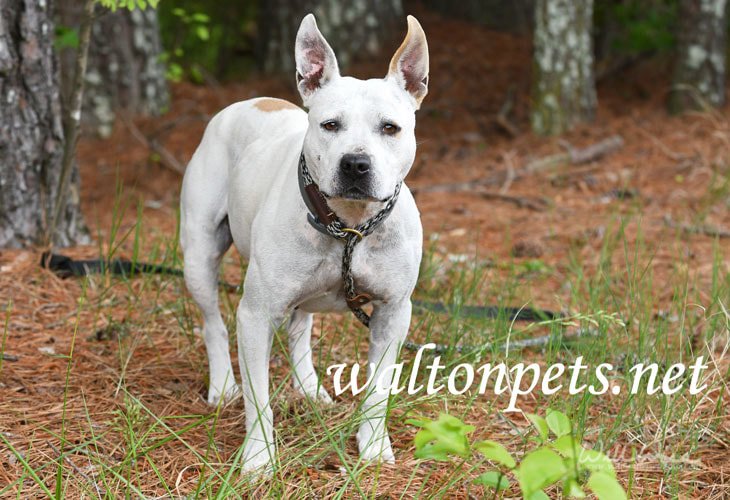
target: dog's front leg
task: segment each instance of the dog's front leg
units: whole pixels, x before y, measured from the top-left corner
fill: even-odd
[[[363,419],[357,434],[358,446],[361,457],[367,461],[377,459],[388,462],[394,462],[394,456],[391,446],[386,424],[386,413],[389,394],[389,390],[377,390],[390,388],[400,347],[408,332],[411,318],[411,303],[408,298],[398,303],[387,303],[376,305],[373,311],[370,324],[370,341],[368,359],[369,364],[367,393],[362,405]]]
[[[243,470],[250,471],[269,468],[274,459],[275,449],[273,434],[273,415],[269,399],[269,365],[274,329],[280,325],[283,318],[271,313],[270,304],[265,304],[255,290],[249,290],[249,276],[247,276],[244,294],[238,306],[237,321],[238,354],[242,380],[242,389],[245,404],[246,436],[243,458]]]

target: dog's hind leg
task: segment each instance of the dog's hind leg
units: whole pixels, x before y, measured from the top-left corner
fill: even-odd
[[[184,253],[184,276],[187,287],[203,314],[203,332],[209,364],[209,380],[208,403],[216,406],[222,396],[224,401],[232,399],[238,393],[229,352],[228,334],[219,310],[218,283],[222,258],[232,243],[232,237],[226,216],[214,229],[207,229],[205,224],[195,224],[194,228],[190,226],[195,222],[182,220],[181,241]]]
[[[296,390],[306,396],[328,403],[333,401],[324,387],[320,385],[313,365],[311,343],[311,332],[313,321],[313,314],[296,309],[292,313],[287,330],[288,334],[293,383]]]

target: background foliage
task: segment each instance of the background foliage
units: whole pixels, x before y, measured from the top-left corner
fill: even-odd
[[[160,27],[166,52],[164,56],[168,63],[168,75],[173,81],[185,78],[201,84],[212,77],[216,79],[238,77],[254,68],[255,61],[258,3],[254,1],[230,2],[216,2],[208,0],[184,0],[173,2],[161,2],[158,8]]]

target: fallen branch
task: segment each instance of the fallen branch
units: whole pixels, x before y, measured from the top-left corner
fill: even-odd
[[[641,132],[641,133],[655,144],[660,150],[664,154],[671,159],[678,162],[682,162],[690,158],[690,156],[677,153],[668,148],[662,141],[652,134],[640,126],[636,128]]]
[[[624,141],[620,135],[613,135],[596,143],[581,149],[576,149],[566,143],[562,143],[568,151],[565,153],[548,156],[531,162],[524,167],[525,171],[533,172],[554,166],[566,163],[577,165],[594,161],[614,152],[623,147]]]
[[[515,179],[515,172],[513,166],[512,159],[516,154],[512,151],[511,151],[503,156],[507,167],[506,173],[505,180],[502,186],[499,191],[500,194],[506,194]]]
[[[668,227],[677,229],[690,234],[698,234],[706,236],[722,238],[730,238],[730,230],[709,225],[687,225],[674,222],[668,214],[664,218],[664,222]]]
[[[530,199],[522,197],[485,191],[478,191],[474,193],[481,196],[486,199],[502,201],[513,203],[517,205],[521,208],[528,208],[537,211],[543,211],[547,209],[549,205],[548,201],[544,199]]]
[[[440,192],[464,192],[487,199],[507,202],[515,204],[522,208],[527,208],[538,211],[543,211],[549,206],[549,202],[544,199],[532,199],[495,192],[487,191],[482,189],[487,178],[479,178],[474,180],[464,182],[427,186],[419,188],[417,187],[411,189],[412,194],[416,194]]]
[[[122,116],[123,121],[130,131],[135,139],[152,151],[158,154],[163,165],[182,175],[185,173],[186,167],[178,161],[176,157],[155,140],[148,139],[136,125],[127,116]]]
[[[101,497],[106,496],[106,490],[100,487],[95,481],[79,468],[75,465],[73,461],[67,455],[63,453],[49,441],[46,441],[50,448],[61,458],[67,463],[80,475],[92,486],[94,487],[97,493]]]
[[[207,123],[211,118],[201,114],[193,115],[189,113],[185,113],[161,125],[147,136],[149,141],[158,141],[160,136],[165,134],[170,131],[175,129],[175,127],[182,123],[190,121],[193,122],[203,122]]]
[[[513,124],[509,118],[509,116],[514,105],[514,97],[516,90],[516,85],[510,85],[505,93],[505,97],[495,121],[497,125],[503,129],[506,133],[512,137],[516,137],[520,135],[520,130]]]
[[[486,177],[482,177],[467,181],[410,188],[413,195],[417,194],[439,192],[456,192],[469,191],[486,198],[516,203],[521,207],[526,207],[536,210],[544,210],[548,204],[543,198],[537,202],[522,198],[510,196],[504,194],[511,186],[514,181],[520,179],[526,174],[541,170],[551,166],[566,163],[576,165],[594,161],[623,147],[625,141],[618,135],[614,135],[582,149],[575,149],[566,142],[566,148],[568,152],[539,159],[527,164],[524,168],[515,170],[511,167],[512,153],[505,155],[505,161],[507,165],[507,171],[499,193],[495,193],[477,190],[492,182],[496,178],[494,174]]]
[[[441,184],[419,187],[415,187],[409,188],[412,194],[432,193],[439,192],[455,192],[472,190],[474,188],[482,186],[486,183],[488,178],[482,177],[470,181],[451,183]]]
[[[575,179],[585,175],[594,173],[599,168],[598,164],[585,167],[579,168],[568,170],[570,171],[557,172],[550,175],[549,178],[550,183],[554,185],[561,185],[572,179],[575,181]]]

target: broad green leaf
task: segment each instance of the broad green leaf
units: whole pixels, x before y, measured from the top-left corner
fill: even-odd
[[[448,454],[457,455],[466,458],[470,453],[468,440],[466,434],[475,431],[473,426],[465,424],[457,418],[447,414],[440,414],[438,420],[431,421],[424,419],[424,428],[419,431],[414,439],[417,450],[415,457],[420,458],[433,458],[439,460],[448,460]]]
[[[553,484],[562,478],[566,471],[566,469],[563,459],[555,452],[547,448],[540,448],[528,455],[523,459],[518,471],[518,477],[523,494],[528,497],[537,491]]]
[[[550,500],[548,496],[542,490],[538,490],[532,494],[528,497],[524,497],[528,500]]]
[[[480,484],[488,486],[495,489],[499,491],[508,489],[510,486],[510,482],[504,475],[497,471],[489,471],[482,474],[472,482],[476,484]]]
[[[626,500],[626,495],[623,489],[616,479],[616,478],[603,472],[594,472],[590,477],[587,484],[589,487],[599,500]]]
[[[493,441],[486,440],[474,444],[473,447],[480,452],[487,458],[507,467],[513,469],[516,465],[515,461],[509,452],[500,444]]]
[[[197,22],[202,23],[206,23],[210,22],[210,18],[207,14],[198,12],[192,14],[192,19]]]
[[[551,409],[547,410],[546,420],[547,424],[552,432],[559,437],[567,435],[572,433],[572,425],[569,418],[561,412]]]
[[[419,449],[417,449],[414,453],[415,458],[424,459],[431,459],[439,461],[450,461],[451,459],[447,453],[444,449],[436,446],[435,444],[430,443]]]
[[[559,438],[550,444],[552,448],[556,450],[565,457],[574,458],[576,450],[580,454],[580,451],[584,449],[580,446],[575,447],[574,438],[570,435],[566,435]]]
[[[548,426],[545,420],[541,417],[535,414],[527,414],[528,419],[530,420],[537,429],[541,439],[543,442],[547,438],[548,432]]]
[[[563,483],[563,497],[581,498],[585,498],[586,494],[574,478],[570,477],[565,479]]]
[[[596,450],[581,449],[578,459],[578,465],[592,472],[601,472],[615,478],[616,476],[614,467],[610,459],[604,454]]]
[[[207,41],[208,40],[210,36],[209,31],[207,27],[203,25],[199,25],[197,26],[196,27],[196,33],[199,39],[203,41]]]
[[[412,418],[405,420],[405,423],[416,427],[424,427],[424,422],[422,419],[418,418]]]
[[[414,443],[417,449],[423,448],[426,445],[435,439],[435,435],[431,431],[427,429],[422,429],[417,432],[414,438]]]

